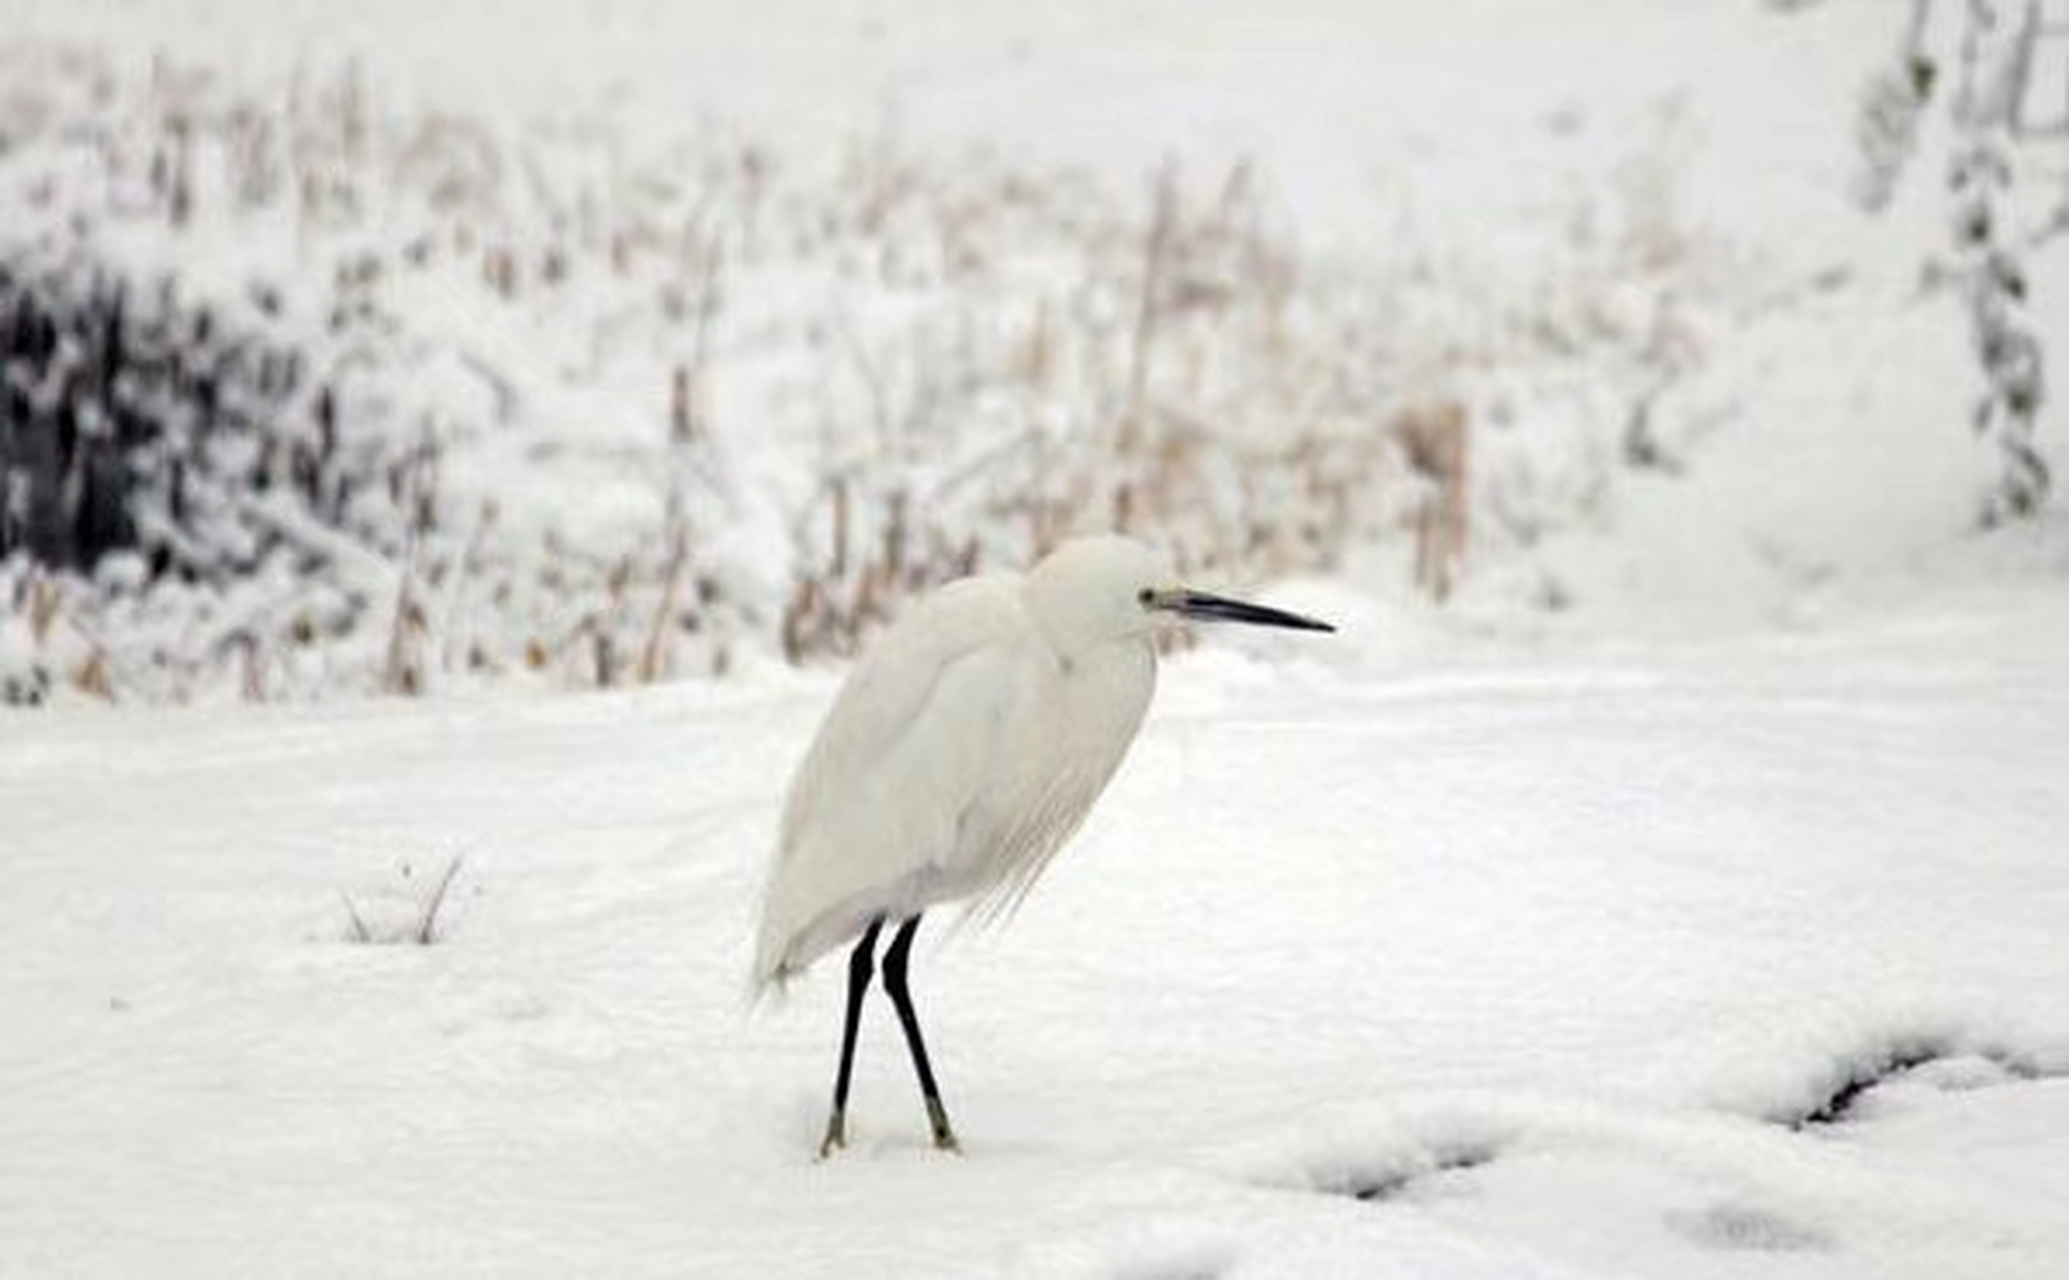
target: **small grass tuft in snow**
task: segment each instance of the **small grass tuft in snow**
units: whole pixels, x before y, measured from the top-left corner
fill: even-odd
[[[404,883],[400,892],[392,889],[368,900],[371,910],[363,912],[352,896],[340,890],[340,898],[347,914],[345,941],[357,944],[430,946],[445,940],[449,915],[445,908],[451,899],[451,888],[465,860],[456,854],[434,879],[419,880],[411,864],[404,864],[399,874]]]

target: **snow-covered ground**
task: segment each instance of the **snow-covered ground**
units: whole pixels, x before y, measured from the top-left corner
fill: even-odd
[[[882,997],[866,1021],[847,1154],[814,1162],[837,1040],[839,965],[816,970],[781,1007],[745,1007],[752,900],[786,773],[831,692],[829,678],[791,675],[575,698],[57,717],[0,734],[0,808],[7,820],[0,1027],[0,1274],[11,1276],[1556,1275],[2054,1277],[2069,1254],[2069,788],[2069,604],[2025,592],[1989,593],[1822,630],[1621,655],[1433,664],[1410,676],[1371,671],[1359,656],[1386,620],[1367,617],[1325,662],[1204,649],[1171,662],[1145,734],[1085,833],[1003,932],[924,931],[914,975],[964,1155],[936,1154]],[[462,858],[436,946],[351,942],[353,910],[376,932],[404,922],[448,860]],[[1813,1124],[1849,1081],[1916,1061]]]
[[[1703,175],[1696,198],[1710,216],[1764,229],[1831,211],[1817,192],[1848,145],[1857,80],[1894,48],[1903,29],[1878,0],[1833,0],[1797,17],[1755,2],[1664,6],[1644,0],[1457,0],[1439,7],[1286,0],[1265,8],[1239,0],[1059,0],[1036,8],[997,0],[869,0],[865,3],[613,0],[586,3],[374,0],[343,8],[316,0],[75,0],[62,6],[14,0],[2,6],[16,39],[109,48],[140,64],[158,50],[249,83],[359,61],[377,85],[433,110],[482,112],[502,120],[555,120],[608,106],[643,137],[715,127],[766,140],[783,150],[833,148],[881,131],[917,145],[1036,153],[1059,164],[1092,165],[1132,183],[1169,156],[1206,164],[1248,156],[1267,164],[1308,236],[1369,249],[1400,229],[1380,223],[1408,182],[1446,186],[1444,218],[1489,201],[1513,213],[1592,131],[1627,134],[1667,100],[1683,100],[1698,135],[1680,140]]]

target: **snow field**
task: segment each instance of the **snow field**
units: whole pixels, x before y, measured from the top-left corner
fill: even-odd
[[[1953,608],[1811,633],[1615,655],[1467,662],[1408,675],[1201,651],[1174,661],[1144,737],[1092,821],[1012,924],[992,935],[928,926],[914,973],[965,1158],[930,1153],[915,1089],[880,998],[865,1021],[847,1155],[811,1161],[837,1034],[838,974],[817,970],[786,1003],[749,1015],[742,999],[753,891],[786,773],[831,688],[771,670],[744,684],[560,700],[59,718],[0,742],[13,885],[0,917],[17,955],[0,1020],[29,1029],[2,1048],[1,1274],[304,1274],[725,1274],[1743,1274],[1750,1257],[1799,1275],[2045,1276],[2063,1253],[2069,1027],[2062,1022],[2062,706],[2056,599],[1985,596]],[[352,945],[339,892],[378,904],[455,853],[466,857],[434,947]]]
[[[1960,312],[1916,276],[1946,214],[1927,183],[1874,224],[1844,208],[1853,92],[1896,39],[1890,6],[1463,0],[1440,6],[874,3],[832,15],[793,4],[357,5],[2,1],[7,236],[76,236],[79,209],[108,214],[95,247],[249,319],[254,276],[279,284],[287,330],[319,334],[334,284],[375,319],[319,353],[375,359],[365,394],[439,441],[442,519],[410,565],[401,497],[314,577],[62,610],[53,633],[0,615],[0,676],[53,663],[58,683],[106,644],[121,702],[232,698],[242,671],[192,665],[231,634],[356,618],[334,645],[261,650],[265,696],[304,700],[378,685],[400,587],[421,579],[427,700],[0,717],[0,1276],[1703,1276],[2057,1278],[2069,1253],[2068,699],[2060,514],[1978,540],[1971,497],[1994,461],[1959,429],[1974,389]],[[1393,492],[1345,505],[1351,537],[1214,571],[1292,573],[1274,600],[1345,626],[1328,649],[1217,639],[1170,662],[1144,736],[1087,828],[1003,931],[928,918],[913,975],[964,1157],[936,1155],[885,1001],[871,1001],[843,1156],[814,1162],[837,1042],[838,966],[758,1011],[743,1000],[755,895],[785,781],[838,677],[778,665],[777,622],[801,566],[856,601],[867,557],[831,572],[832,475],[853,483],[855,548],[881,546],[895,488],[996,560],[1023,559],[1045,506],[1104,516],[1124,476],[1057,463],[1122,397],[1159,173],[1179,195],[1186,289],[1239,286],[1234,309],[1174,308],[1148,388],[1258,447],[1427,395],[1459,398],[1475,417],[1474,564],[1445,609],[1412,599]],[[1163,498],[1175,541],[1264,512],[1297,531],[1312,494],[1210,448]],[[670,500],[691,494],[698,561],[676,602],[705,610],[662,665],[732,678],[550,700],[540,692],[634,669],[664,605]],[[257,104],[331,186],[234,217],[233,106]],[[671,376],[693,359],[715,225],[729,236],[698,447],[670,447]],[[199,102],[198,220],[170,232],[149,152]],[[434,946],[352,942],[352,919],[405,934],[457,858]],[[337,154],[356,93],[375,127],[357,169]],[[2063,297],[2069,254],[2033,260],[2035,297]],[[1662,462],[1621,457],[1641,402]],[[2042,431],[2057,476],[2069,474],[2069,432]]]

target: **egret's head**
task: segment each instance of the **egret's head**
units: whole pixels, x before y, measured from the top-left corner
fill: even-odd
[[[1075,652],[1104,641],[1147,635],[1162,618],[1181,617],[1328,632],[1334,626],[1295,614],[1193,590],[1177,582],[1167,562],[1147,546],[1117,535],[1101,535],[1068,541],[1035,566],[1029,576],[1029,597],[1042,625],[1063,652]]]

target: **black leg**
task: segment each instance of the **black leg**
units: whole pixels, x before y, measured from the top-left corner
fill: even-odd
[[[936,1147],[946,1150],[959,1150],[958,1145],[949,1123],[929,1061],[907,985],[907,965],[910,948],[921,917],[914,915],[902,924],[884,956],[884,986],[896,1009],[914,1064],[927,1109]]]
[[[820,1151],[822,1159],[845,1145],[845,1110],[849,1092],[863,998],[872,976],[874,947],[884,919],[879,917],[870,923],[851,953],[849,961],[849,982],[841,1052],[835,1084],[832,1110]]]

